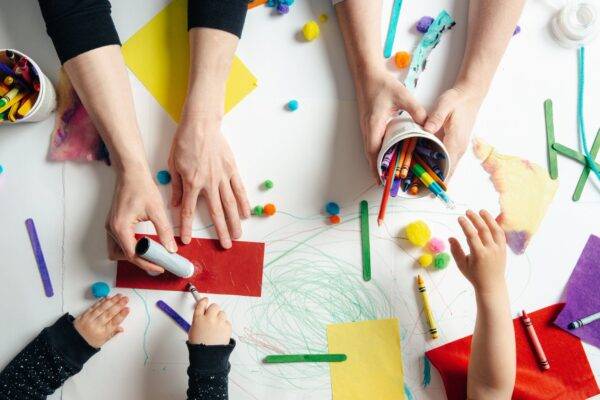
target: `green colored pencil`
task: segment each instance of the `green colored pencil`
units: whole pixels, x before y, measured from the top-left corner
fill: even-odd
[[[344,362],[348,357],[344,354],[290,354],[288,355],[269,355],[264,358],[264,363],[287,363],[310,362]]]
[[[370,247],[369,222],[369,215],[368,204],[366,200],[362,200],[360,203],[360,216],[361,238],[362,253],[363,269],[363,280],[368,282],[371,278],[371,270]]]

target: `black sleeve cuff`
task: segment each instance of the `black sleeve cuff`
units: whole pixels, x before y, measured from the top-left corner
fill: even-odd
[[[188,29],[199,27],[203,27],[216,29],[228,32],[240,38],[243,28],[248,7],[248,0],[188,0]]]
[[[229,357],[236,344],[235,339],[230,339],[229,345],[220,345],[208,346],[201,344],[191,344],[188,340],[187,344],[189,352],[190,368],[202,373],[215,374],[221,373],[229,370]]]
[[[60,9],[51,2],[39,0],[42,11],[46,24],[47,31],[53,42],[60,60],[63,64],[70,59],[91,50],[109,45],[120,45],[120,41],[110,13],[110,4],[107,0],[89,1],[81,1]]]
[[[44,329],[43,333],[47,335],[50,342],[55,349],[60,353],[79,370],[82,368],[85,362],[100,350],[90,346],[82,336],[78,333],[73,324],[74,319],[70,314],[65,314],[51,326]]]

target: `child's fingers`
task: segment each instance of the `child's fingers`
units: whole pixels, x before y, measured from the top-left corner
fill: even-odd
[[[466,256],[462,247],[457,239],[452,237],[453,238],[449,238],[450,248],[453,257],[456,263],[461,270],[464,266],[466,266]]]
[[[111,335],[111,339],[121,333],[125,331],[124,330],[121,326],[118,327],[112,331]]]
[[[109,324],[113,327],[118,329],[122,329],[120,325],[125,319],[128,315],[130,311],[131,310],[127,307],[126,307],[122,309],[110,320]]]
[[[207,307],[208,309],[209,300],[207,297],[203,297],[200,301],[198,301],[195,307],[194,313],[194,317],[198,316],[202,316],[205,314]]]
[[[121,295],[120,294],[116,294],[115,296],[109,297],[104,301],[101,302],[93,311],[91,315],[94,319],[101,315],[108,309],[121,299]]]
[[[458,218],[458,222],[461,227],[469,245],[470,249],[477,249],[483,246],[480,239],[476,229],[473,226],[466,218],[462,216]]]
[[[218,315],[219,311],[221,311],[219,305],[215,303],[212,303],[208,308],[206,312],[206,315],[214,317]]]
[[[489,245],[493,243],[492,235],[487,225],[481,217],[476,213],[471,210],[467,210],[466,214],[469,219],[477,230],[482,243],[485,245]]]
[[[103,312],[99,318],[101,318],[102,323],[107,323],[115,317],[122,309],[126,307],[128,301],[128,297],[122,297],[119,301],[115,303],[109,308]]]
[[[222,310],[218,312],[217,317],[222,320],[227,320],[227,316],[225,312],[225,311]]]
[[[480,213],[481,216],[487,225],[496,243],[505,243],[505,234],[503,230],[491,214],[486,210],[481,210]]]

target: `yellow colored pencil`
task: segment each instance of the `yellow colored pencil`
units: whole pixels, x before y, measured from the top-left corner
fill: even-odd
[[[435,320],[430,306],[428,297],[423,278],[419,274],[417,277],[417,283],[418,289],[421,294],[422,299],[423,303],[424,312],[426,316],[429,327],[430,327],[429,332],[433,340],[438,338],[438,333]]]

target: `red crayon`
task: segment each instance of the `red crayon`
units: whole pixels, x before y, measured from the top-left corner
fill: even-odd
[[[393,181],[397,163],[398,155],[399,152],[397,147],[396,147],[388,168],[387,173],[383,195],[378,216],[378,225],[381,225],[384,219],[388,200],[390,193],[391,186]]]
[[[523,309],[521,319],[526,329],[527,335],[529,339],[531,345],[538,360],[539,365],[542,370],[546,370],[550,369],[550,365],[547,359],[543,349],[537,335],[532,322],[524,310]]]

